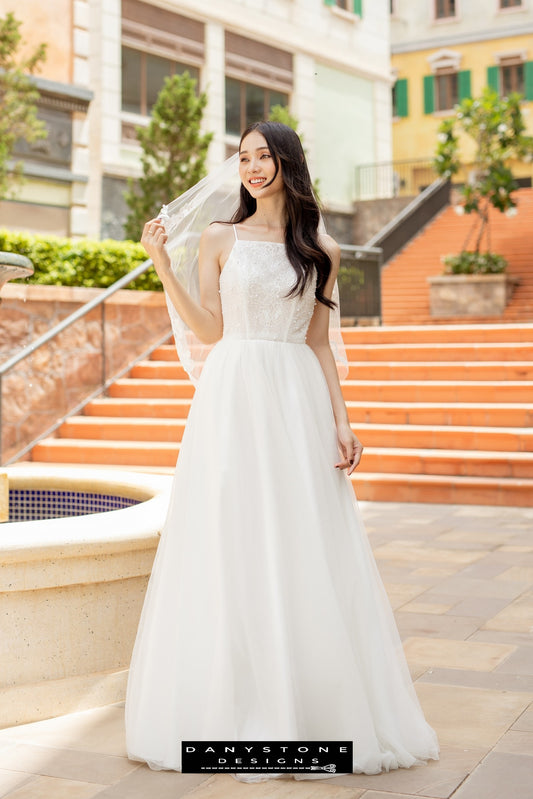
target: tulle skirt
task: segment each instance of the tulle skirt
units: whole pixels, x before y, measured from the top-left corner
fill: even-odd
[[[155,769],[181,770],[181,741],[353,740],[353,772],[370,774],[438,759],[437,736],[425,719],[414,690],[389,602],[372,554],[347,473],[333,467],[339,459],[334,419],[326,381],[316,354],[304,343],[222,338],[209,354],[191,406],[181,446],[167,516],[151,574],[132,657],[126,699],[126,735],[128,756]],[[295,779],[322,779],[335,774],[294,773]]]

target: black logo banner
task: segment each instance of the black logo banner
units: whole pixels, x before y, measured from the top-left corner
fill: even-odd
[[[265,773],[321,772],[332,774],[351,774],[353,759],[353,741],[186,741],[182,741],[182,773],[256,772]]]

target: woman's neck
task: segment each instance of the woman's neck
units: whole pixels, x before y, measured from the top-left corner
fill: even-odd
[[[264,228],[268,231],[281,230],[285,230],[287,221],[285,197],[277,195],[275,196],[257,200],[257,204],[256,211],[245,222],[255,226]]]

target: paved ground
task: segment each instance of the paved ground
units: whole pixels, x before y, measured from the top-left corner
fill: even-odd
[[[255,784],[237,783],[230,775],[183,775],[172,772],[153,772],[143,765],[128,761],[124,748],[123,705],[115,705],[0,731],[0,796],[15,799],[170,799],[262,798],[275,799],[407,799],[413,797],[468,799],[532,799],[533,790],[533,509],[379,503],[361,503],[369,536],[397,618],[416,688],[427,718],[438,733],[442,750],[439,763],[372,776],[353,775],[309,782],[284,779]]]

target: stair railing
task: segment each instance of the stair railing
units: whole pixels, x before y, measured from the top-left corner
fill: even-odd
[[[136,362],[145,358],[157,347],[173,336],[169,330],[159,341],[120,371],[110,377],[106,375],[106,328],[105,305],[106,300],[118,291],[124,288],[147,271],[152,265],[152,261],[148,259],[115,282],[97,297],[89,301],[64,319],[58,324],[0,365],[0,464],[9,465],[28,453],[38,441],[54,432],[63,422],[65,418],[77,413],[94,398],[106,391],[113,382],[123,376],[131,367]],[[12,369],[52,340],[59,334],[84,317],[90,312],[99,306],[101,310],[100,321],[101,334],[100,338],[101,372],[100,385],[87,397],[43,433],[38,436],[13,455],[4,464],[2,460],[2,412],[3,378]]]
[[[383,252],[382,259],[383,266],[419,232],[430,221],[450,202],[451,182],[440,177],[417,196],[394,218],[364,245],[368,248],[381,248]]]

